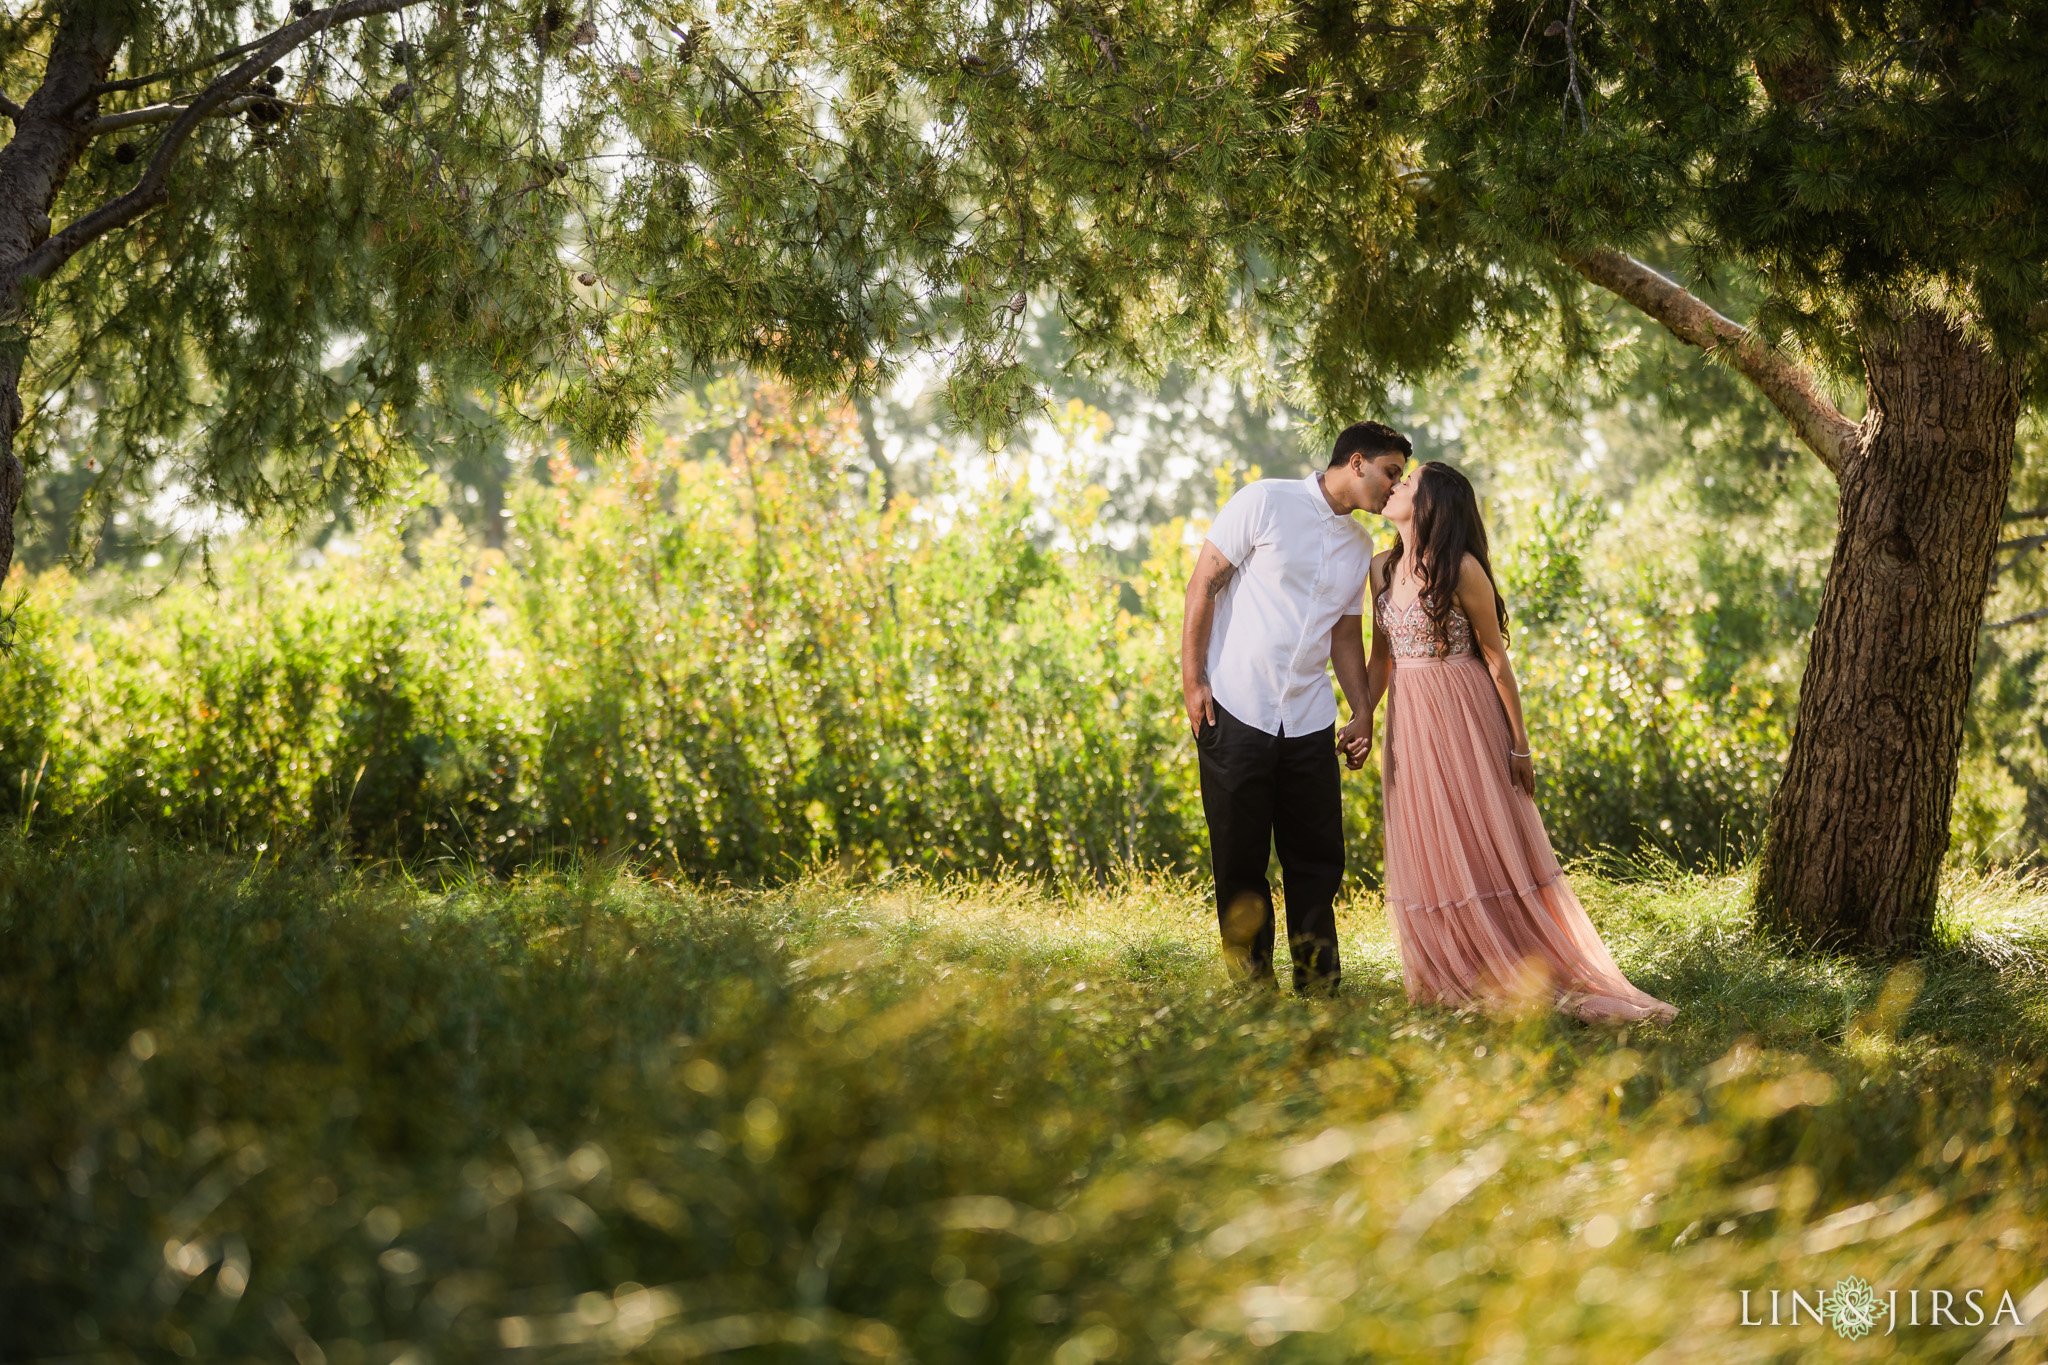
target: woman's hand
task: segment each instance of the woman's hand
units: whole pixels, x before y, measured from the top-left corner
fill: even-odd
[[[1533,797],[1535,793],[1535,781],[1532,756],[1510,755],[1510,769],[1511,783]]]
[[[1362,768],[1371,751],[1373,740],[1373,718],[1368,712],[1357,715],[1337,733],[1337,747],[1344,753],[1347,767],[1353,770]]]

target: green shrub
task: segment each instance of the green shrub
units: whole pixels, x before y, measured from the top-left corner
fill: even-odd
[[[221,564],[218,590],[184,581],[150,600],[109,607],[112,589],[50,572],[31,582],[13,653],[0,659],[0,808],[14,824],[55,835],[139,823],[192,846],[243,847],[323,839],[364,858],[450,859],[504,871],[562,852],[613,853],[700,878],[781,879],[822,861],[873,874],[897,867],[1100,876],[1124,864],[1195,870],[1206,861],[1195,761],[1181,709],[1177,659],[1182,590],[1199,524],[1159,526],[1136,572],[1119,571],[1093,520],[1098,492],[1015,483],[971,496],[943,481],[925,500],[873,506],[850,471],[859,438],[842,415],[778,401],[771,390],[736,423],[723,411],[595,472],[561,460],[509,490],[506,549],[482,549],[432,510],[443,494],[431,480],[311,565],[253,536]],[[1597,587],[1584,568],[1584,519],[1566,508],[1501,557],[1550,829],[1562,853],[1653,848],[1688,865],[1732,861],[1757,832],[1784,737],[1788,700],[1713,662],[1684,611],[1660,609],[1656,582]],[[1378,775],[1346,776],[1348,861],[1357,885],[1378,885]],[[703,454],[714,419],[735,431],[722,457]]]
[[[1567,853],[1655,854],[1689,867],[1739,865],[1760,846],[1768,805],[1790,738],[1791,699],[1787,689],[1756,678],[1737,649],[1720,658],[1706,647],[1692,611],[1655,566],[1626,565],[1591,584],[1584,563],[1598,515],[1586,501],[1565,499],[1536,514],[1533,532],[1506,556],[1502,575],[1513,615],[1514,653],[1533,744],[1544,760],[1543,814],[1554,843]]]
[[[1199,810],[1177,697],[1176,613],[1122,610],[1123,584],[1091,556],[1043,549],[1030,530],[1037,506],[1019,486],[950,516],[934,506],[867,507],[842,468],[849,433],[814,411],[761,411],[722,462],[691,460],[681,439],[591,477],[567,465],[514,491],[509,556],[475,549],[449,525],[422,533],[419,514],[373,522],[355,548],[308,570],[255,543],[224,564],[220,592],[177,586],[153,602],[106,615],[67,609],[68,579],[45,575],[20,621],[21,650],[0,664],[0,705],[15,728],[0,735],[9,774],[51,752],[33,825],[61,831],[88,817],[146,824],[186,841],[249,846],[288,835],[336,837],[359,855],[451,858],[506,869],[560,849],[620,853],[701,876],[784,877],[822,859],[850,867],[1011,868],[1060,875],[1101,872],[1122,863],[1186,865],[1196,848]],[[1171,546],[1151,574],[1163,584],[1179,567]],[[29,822],[21,792],[8,793],[15,818]]]

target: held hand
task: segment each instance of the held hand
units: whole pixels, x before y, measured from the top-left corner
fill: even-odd
[[[1198,735],[1204,725],[1214,723],[1215,711],[1212,688],[1206,682],[1198,682],[1184,688],[1184,702],[1193,732]]]
[[[1513,785],[1533,797],[1535,793],[1535,780],[1532,757],[1510,755],[1510,774]]]
[[[1373,737],[1373,722],[1370,714],[1356,716],[1340,730],[1337,736],[1337,746],[1344,753],[1347,767],[1354,771],[1362,768],[1372,749]]]

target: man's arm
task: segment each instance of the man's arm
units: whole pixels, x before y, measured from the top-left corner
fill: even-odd
[[[1347,766],[1356,769],[1362,767],[1372,748],[1375,711],[1385,691],[1392,660],[1386,639],[1375,629],[1369,659],[1362,641],[1363,615],[1341,617],[1331,636],[1331,658],[1341,687],[1352,710],[1352,719],[1338,734],[1338,745],[1346,752]],[[1368,576],[1367,603],[1375,596],[1381,557],[1376,556]]]
[[[1337,671],[1337,686],[1343,689],[1343,703],[1352,708],[1352,721],[1337,732],[1337,747],[1343,750],[1343,766],[1364,767],[1366,752],[1372,745],[1372,712],[1363,707],[1366,691],[1366,633],[1363,616],[1340,616],[1329,630],[1329,666]]]
[[[1369,724],[1388,686],[1393,663],[1389,641],[1378,629],[1376,623],[1366,671],[1365,710]],[[1383,552],[1375,557],[1369,569],[1367,589],[1367,609],[1369,614],[1377,598],[1388,552]]]
[[[1363,618],[1359,615],[1344,615],[1339,618],[1330,635],[1330,658],[1337,681],[1353,717],[1370,714],[1370,708],[1365,702],[1368,685],[1368,666],[1362,627]]]
[[[1195,731],[1215,720],[1213,698],[1206,666],[1216,601],[1230,580],[1236,568],[1211,541],[1204,541],[1185,594],[1181,650],[1181,665],[1184,701],[1191,725]]]
[[[1369,672],[1362,627],[1363,616],[1345,615],[1339,618],[1330,635],[1330,659],[1340,688],[1353,717],[1337,734],[1337,746],[1345,752],[1348,767],[1356,769],[1362,766],[1371,744],[1372,708],[1367,699],[1370,689]]]

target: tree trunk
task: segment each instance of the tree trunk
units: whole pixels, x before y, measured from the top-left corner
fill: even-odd
[[[14,516],[26,487],[25,468],[15,451],[15,434],[21,423],[23,411],[19,396],[20,357],[0,340],[0,585],[4,585],[13,561],[16,541]],[[0,635],[0,647],[9,643],[4,635]]]
[[[13,120],[15,134],[0,150],[0,584],[6,581],[15,550],[14,516],[26,485],[25,469],[14,446],[24,412],[19,393],[30,331],[16,267],[51,234],[51,210],[66,179],[92,141],[88,127],[100,108],[92,87],[104,80],[124,39],[122,15],[112,6],[80,6],[65,10],[51,39],[43,80]]]
[[[1790,756],[1772,806],[1755,901],[1758,922],[1808,946],[1899,953],[1923,947],[1933,923],[1982,616],[2011,468],[2020,393],[2013,367],[1931,311],[1916,308],[1864,333],[1869,408],[1842,470],[1838,536],[1805,671]]]
[[[894,466],[885,454],[883,441],[879,434],[875,420],[873,402],[870,397],[863,395],[853,400],[865,449],[881,482],[882,502],[885,507],[894,500],[896,494]]]

